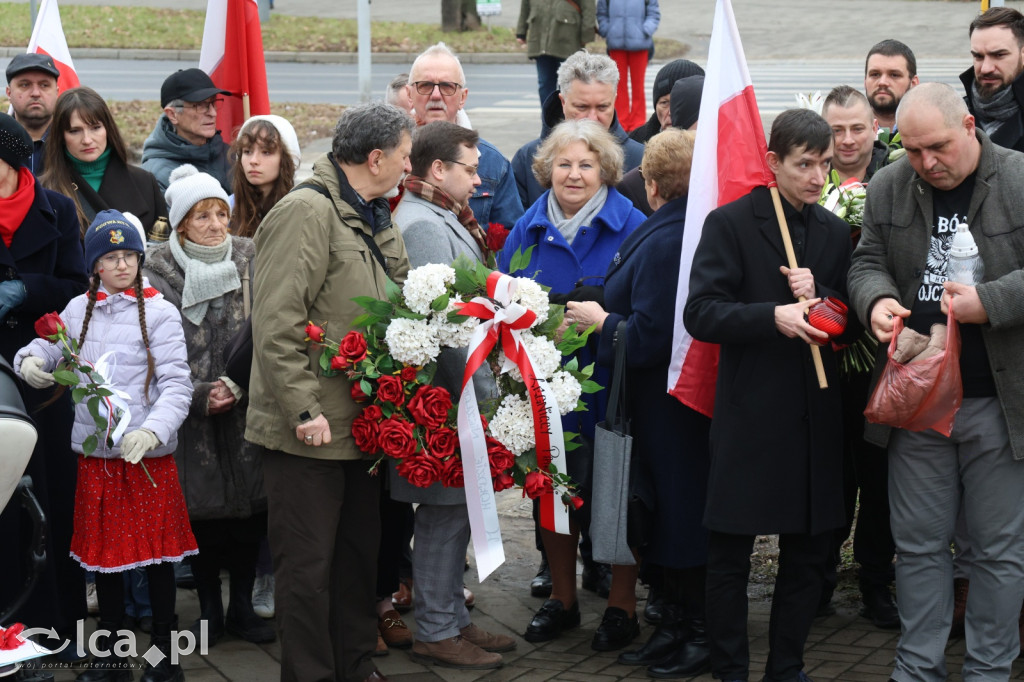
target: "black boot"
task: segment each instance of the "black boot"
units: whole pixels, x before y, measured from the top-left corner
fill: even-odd
[[[266,643],[273,642],[276,638],[275,630],[270,624],[255,613],[252,604],[252,591],[255,579],[255,564],[247,570],[241,569],[232,570],[230,574],[230,600],[225,623],[227,631],[236,636],[253,643]]]
[[[97,629],[109,631],[109,635],[100,636],[96,638],[93,656],[88,663],[88,668],[76,677],[76,682],[129,682],[133,679],[130,665],[126,658],[117,657],[114,653],[115,644],[118,640],[116,633],[121,624],[100,621]]]
[[[212,647],[223,637],[225,629],[225,619],[221,591],[221,583],[218,570],[214,569],[210,575],[200,568],[201,564],[197,563],[195,572],[197,593],[199,598],[201,610],[200,617],[188,628],[196,636],[196,641],[200,642],[202,621],[206,621],[208,646]]]
[[[681,608],[677,605],[663,602],[660,611],[662,616],[661,621],[645,644],[640,649],[624,652],[618,656],[617,663],[630,666],[646,666],[658,663],[664,660],[685,643],[689,631],[685,624],[680,617]]]
[[[686,642],[667,658],[661,662],[648,667],[647,671],[648,677],[667,679],[690,677],[710,670],[710,652],[707,637],[705,620],[701,619],[689,619],[684,622],[689,635]]]
[[[141,682],[184,682],[184,674],[179,664],[171,662],[172,632],[177,630],[178,622],[175,616],[170,622],[154,621],[150,642],[151,646],[142,655],[147,661],[146,668],[141,678]],[[158,658],[157,651],[163,655],[154,666],[149,660]]]

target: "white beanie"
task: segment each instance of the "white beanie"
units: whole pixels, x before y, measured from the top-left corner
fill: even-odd
[[[176,229],[194,205],[206,198],[219,198],[229,205],[229,199],[227,194],[216,179],[209,174],[200,172],[191,164],[185,164],[175,169],[169,176],[169,184],[165,193],[165,197],[169,213],[169,221],[172,229]]]
[[[295,169],[298,170],[301,164],[301,153],[297,135],[291,123],[286,119],[280,116],[270,114],[268,115],[256,115],[249,118],[243,125],[239,134],[244,133],[251,123],[258,121],[265,121],[274,127],[278,132],[286,150],[293,160]]]

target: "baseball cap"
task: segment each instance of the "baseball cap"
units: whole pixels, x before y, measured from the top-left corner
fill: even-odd
[[[46,54],[34,53],[24,53],[16,56],[11,60],[6,69],[6,74],[7,82],[10,83],[15,76],[23,72],[32,70],[44,72],[59,79],[60,73],[56,66],[52,57]]]
[[[166,79],[161,87],[161,107],[166,107],[168,103],[176,99],[188,102],[201,102],[217,94],[230,95],[230,91],[217,88],[208,74],[198,68],[191,68],[177,71]]]

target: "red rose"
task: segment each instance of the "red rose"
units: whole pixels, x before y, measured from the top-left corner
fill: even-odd
[[[507,238],[510,232],[502,223],[488,223],[486,238],[486,243],[489,250],[496,253],[502,249]]]
[[[571,505],[574,510],[578,510],[584,505],[584,501],[581,497],[577,496],[571,496],[570,501]]]
[[[531,499],[535,499],[544,494],[552,493],[553,489],[550,478],[544,473],[538,470],[534,470],[527,473],[523,484],[524,494]]]
[[[381,421],[379,428],[379,439],[380,449],[387,455],[397,458],[408,458],[415,452],[416,444],[413,424],[403,419],[396,417],[392,417]]]
[[[378,399],[384,402],[389,402],[398,407],[404,403],[405,398],[403,385],[399,377],[391,375],[384,375],[378,380],[377,389],[377,395]]]
[[[42,316],[35,322],[34,327],[37,335],[52,342],[56,342],[60,333],[66,333],[67,326],[56,312],[51,312]]]
[[[351,331],[339,342],[339,354],[342,356],[353,366],[362,361],[366,357],[367,345],[366,339],[360,331]]]
[[[487,437],[488,456],[492,477],[511,468],[515,465],[515,455],[508,450],[498,441],[491,437]]]
[[[332,356],[329,366],[331,370],[338,371],[342,371],[346,369],[348,364],[346,360],[341,356]]]
[[[396,467],[397,472],[405,478],[416,487],[426,488],[440,480],[442,465],[441,461],[432,456],[406,457]]]
[[[352,432],[356,445],[360,450],[369,454],[374,454],[380,449],[379,436],[380,427],[377,420],[368,408],[352,421]]]
[[[366,416],[369,419],[379,422],[383,418],[383,413],[380,407],[375,405],[370,405],[363,409],[362,415]]]
[[[441,426],[447,418],[448,412],[452,406],[451,396],[447,390],[439,386],[421,386],[409,403],[408,408],[411,415],[416,422],[430,429],[435,429]]]
[[[456,432],[451,429],[444,427],[428,431],[426,438],[427,444],[431,454],[439,459],[443,459],[454,454],[458,439]]]
[[[402,368],[400,373],[400,377],[403,381],[408,383],[415,382],[417,377],[417,369],[414,367],[406,366]]]
[[[464,472],[462,462],[459,457],[452,456],[442,463],[441,480],[444,487],[453,488],[464,488]]]
[[[325,330],[319,326],[310,321],[305,328],[305,333],[308,341],[323,342],[325,335]]]
[[[360,381],[356,381],[352,383],[350,390],[350,395],[355,402],[362,402],[369,399],[370,396],[366,395],[362,390]]]
[[[499,492],[511,488],[516,484],[512,476],[503,472],[493,477],[492,483],[494,492]]]

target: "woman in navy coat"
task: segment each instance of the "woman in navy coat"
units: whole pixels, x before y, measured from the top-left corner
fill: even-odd
[[[25,165],[32,151],[31,138],[12,117],[0,113],[0,321],[0,354],[11,363],[17,351],[35,337],[34,322],[46,312],[61,311],[71,298],[87,290],[87,279],[75,207],[71,199],[42,188]],[[48,522],[47,564],[26,605],[11,617],[29,627],[54,627],[61,636],[72,636],[77,620],[86,617],[84,573],[69,556],[77,465],[69,447],[73,412],[69,392],[41,411],[38,407],[52,397],[53,392],[24,387],[26,408],[35,422],[40,437],[27,469]],[[12,602],[25,585],[24,550],[29,540],[19,507],[11,503],[0,516],[0,537],[4,538],[4,552],[0,553],[0,608]]]
[[[704,594],[707,535],[702,523],[709,463],[708,435],[711,420],[684,405],[666,391],[673,337],[675,300],[694,138],[695,133],[671,128],[649,139],[642,165],[647,197],[655,211],[621,246],[605,276],[604,309],[596,302],[568,303],[567,317],[582,326],[596,324],[599,331],[598,363],[613,367],[616,343],[626,343],[627,409],[632,426],[633,454],[640,477],[650,482],[654,495],[654,513],[641,554],[644,562],[662,567],[665,603],[662,621],[643,648],[621,654],[618,662],[627,665],[647,665],[651,677],[689,677],[707,669],[710,659],[704,627]],[[616,338],[619,322],[625,322],[625,338]]]

